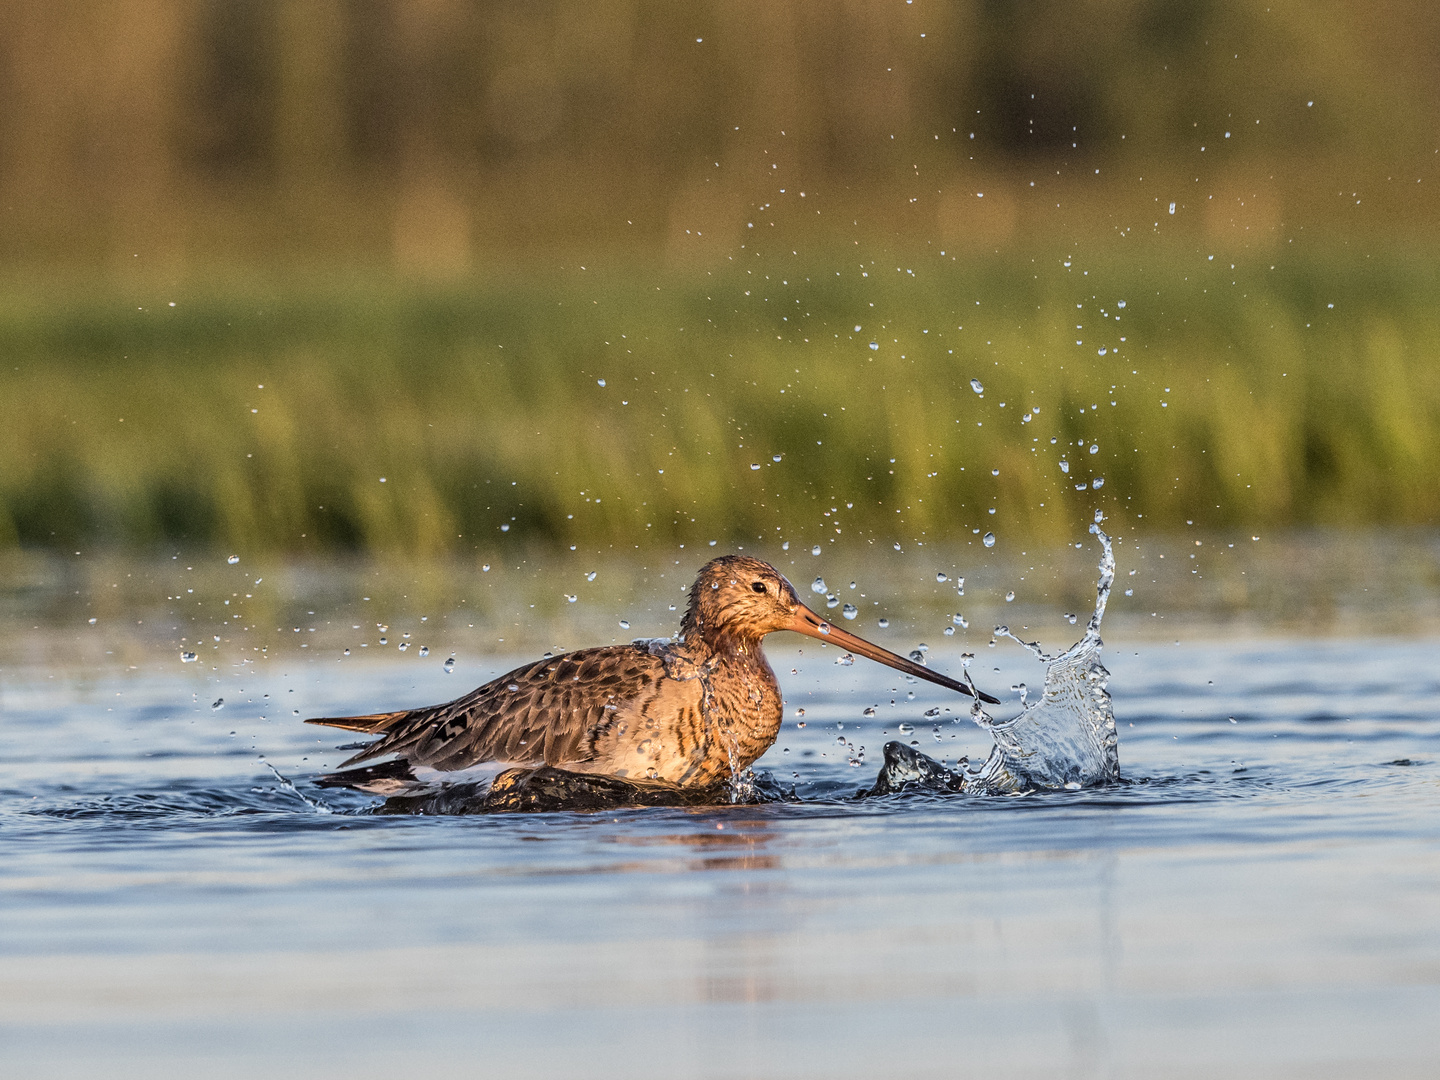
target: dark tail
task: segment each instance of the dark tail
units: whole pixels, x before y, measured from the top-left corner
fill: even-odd
[[[411,714],[410,710],[348,717],[307,719],[304,723],[328,726],[372,734],[384,733],[400,719]]]
[[[414,785],[416,778],[409,764],[404,759],[400,759],[375,765],[358,767],[320,776],[315,780],[318,785],[324,787],[345,787],[374,794],[389,795],[407,791]]]

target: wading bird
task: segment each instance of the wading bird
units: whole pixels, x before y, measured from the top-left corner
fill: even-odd
[[[738,775],[772,746],[781,727],[782,705],[778,683],[759,646],[764,635],[785,629],[813,637],[920,678],[969,695],[970,688],[834,626],[801,603],[792,585],[770,564],[744,555],[713,559],[698,572],[677,638],[578,650],[522,666],[447,704],[377,714],[306,721],[383,736],[361,750],[321,782],[386,795],[407,795],[453,781],[476,781],[512,768],[545,766],[576,773],[702,789]]]

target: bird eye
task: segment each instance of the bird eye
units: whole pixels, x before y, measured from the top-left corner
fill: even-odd
[[[758,593],[764,593],[767,591],[764,583],[760,581],[756,581],[752,583],[752,590]]]

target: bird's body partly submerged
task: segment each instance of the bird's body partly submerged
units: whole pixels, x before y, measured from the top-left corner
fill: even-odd
[[[792,586],[770,564],[744,556],[724,556],[703,566],[692,589],[679,638],[579,650],[520,667],[449,703],[412,710],[306,721],[381,735],[323,781],[379,794],[402,795],[504,769],[542,766],[645,782],[660,781],[686,788],[705,787],[732,778],[758,759],[777,738],[783,712],[779,685],[759,646],[766,633],[786,629],[808,634],[922,678],[969,694],[969,688],[835,627],[801,604]]]

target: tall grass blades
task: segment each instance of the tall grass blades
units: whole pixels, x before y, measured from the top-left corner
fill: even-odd
[[[595,547],[754,540],[836,544],[908,542],[1005,532],[1068,537],[1098,506],[1143,526],[1432,522],[1440,508],[1440,329],[1437,264],[1418,259],[1230,263],[1173,254],[1080,267],[1017,256],[965,265],[931,255],[918,262],[843,266],[756,257],[746,268],[680,278],[569,272],[548,280],[423,287],[381,283],[156,297],[9,297],[0,318],[0,545],[150,547],[178,542],[273,551],[348,549],[421,557],[533,540]]]

